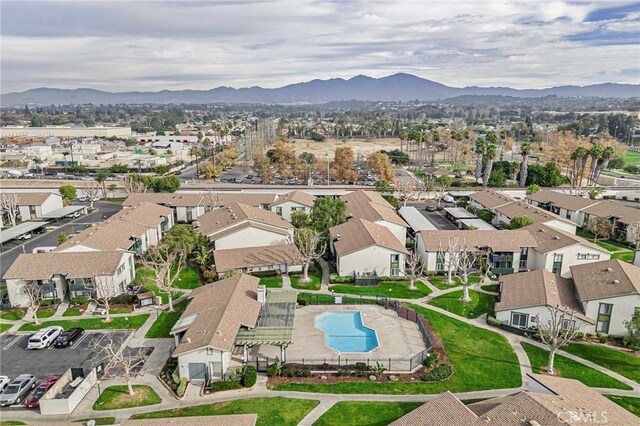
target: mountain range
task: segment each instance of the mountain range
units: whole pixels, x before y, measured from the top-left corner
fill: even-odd
[[[196,104],[223,103],[302,104],[320,104],[329,102],[350,100],[367,101],[434,101],[463,96],[508,96],[522,98],[543,97],[547,96],[572,97],[623,98],[640,97],[640,85],[607,83],[584,86],[567,85],[541,89],[515,89],[507,87],[482,87],[472,86],[460,88],[453,87],[405,73],[398,73],[387,77],[377,78],[359,75],[349,79],[335,78],[324,80],[316,80],[288,85],[277,88],[264,88],[256,86],[239,89],[223,86],[208,90],[164,90],[156,92],[108,92],[85,88],[73,89],[40,88],[19,92],[3,94],[1,100],[2,105],[15,105],[38,104],[42,105],[61,104]]]

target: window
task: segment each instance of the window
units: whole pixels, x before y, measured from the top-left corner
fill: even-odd
[[[563,319],[562,329],[565,330],[575,330],[576,326],[576,321],[574,320]]]
[[[277,214],[281,216],[282,216],[282,208],[281,206],[277,206],[276,208],[276,212],[275,210],[276,214]]]
[[[191,207],[187,207],[186,212],[186,221],[189,222],[193,221],[193,208]]]
[[[555,253],[553,256],[553,261],[552,272],[556,274],[560,274],[562,269],[563,255],[564,254],[559,254]]]
[[[511,318],[511,325],[518,327],[527,327],[528,325],[528,319],[529,315],[521,313],[513,312]]]
[[[214,355],[214,350],[215,349],[207,347],[209,348],[206,348],[206,352],[208,356],[210,356]]]
[[[36,206],[29,206],[29,209],[31,218],[33,218],[37,217],[37,215]]]
[[[443,253],[439,252],[437,253],[436,264],[436,271],[444,271],[445,258],[445,254]]]
[[[528,252],[529,248],[527,247],[523,247],[521,248],[519,266],[519,270],[523,270],[527,268],[528,258]]]
[[[598,311],[596,326],[596,331],[602,333],[608,333],[609,329],[612,311],[613,305],[605,303],[600,303]]]
[[[577,259],[580,260],[598,260],[600,259],[600,255],[599,254],[583,253],[585,254],[579,253],[577,255]]]
[[[119,275],[125,270],[125,265],[124,263],[120,265],[119,265],[117,269],[116,274]]]
[[[292,213],[294,211],[305,211],[305,208],[303,207],[292,207],[291,209]]]
[[[566,211],[566,215],[565,215],[567,219],[571,220],[572,218],[572,212],[568,210]]]
[[[391,254],[390,257],[390,275],[393,276],[398,276],[399,274],[399,254]]]

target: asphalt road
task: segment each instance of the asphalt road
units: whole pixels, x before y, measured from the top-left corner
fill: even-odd
[[[0,276],[3,276],[6,271],[19,255],[24,252],[31,253],[35,248],[57,246],[57,241],[58,235],[62,232],[69,234],[74,227],[76,233],[82,231],[87,225],[101,222],[106,218],[110,217],[117,212],[121,210],[122,206],[118,203],[104,202],[95,202],[94,206],[99,210],[64,223],[58,226],[54,222],[53,225],[57,228],[44,234],[33,234],[32,238],[18,245],[11,243],[11,247],[0,254]],[[89,204],[87,203],[77,203],[80,204]]]
[[[426,206],[430,204],[435,205],[435,202],[429,203],[409,203],[406,205],[417,208],[416,209],[439,230],[457,230],[458,228],[451,222],[441,212],[436,211],[432,212],[425,211]]]
[[[21,374],[32,374],[41,380],[47,375],[61,375],[70,368],[82,367],[86,372],[92,368],[97,360],[94,351],[91,347],[93,343],[112,338],[116,346],[120,346],[132,331],[87,331],[71,347],[61,348],[50,347],[46,349],[34,350],[26,349],[31,334],[1,334],[0,339],[0,355],[2,359],[0,366],[0,374],[5,375],[12,379]]]

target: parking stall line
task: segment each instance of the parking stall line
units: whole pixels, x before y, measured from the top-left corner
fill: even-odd
[[[84,333],[82,337],[76,341],[76,343],[70,348],[72,349],[76,349],[82,341],[86,339],[89,335],[91,333]]]
[[[10,342],[4,347],[2,349],[3,351],[9,349],[22,339],[24,336],[25,335],[22,335],[18,336]]]

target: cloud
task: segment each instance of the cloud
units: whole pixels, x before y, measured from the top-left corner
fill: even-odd
[[[381,1],[266,0],[245,2],[221,1],[158,1],[150,2],[94,1],[73,2],[57,1],[3,1],[0,28],[2,54],[1,73],[2,93],[44,86],[69,88],[86,87],[109,90],[207,89],[221,85],[273,87],[317,78],[350,77],[360,74],[378,77],[397,72],[411,73],[453,86],[476,85],[533,88],[565,84],[602,83],[604,76],[618,82],[637,83],[640,72],[638,64],[638,13],[634,3],[616,2],[603,9],[600,2],[547,0],[533,1],[461,0],[454,2],[429,0]]]

